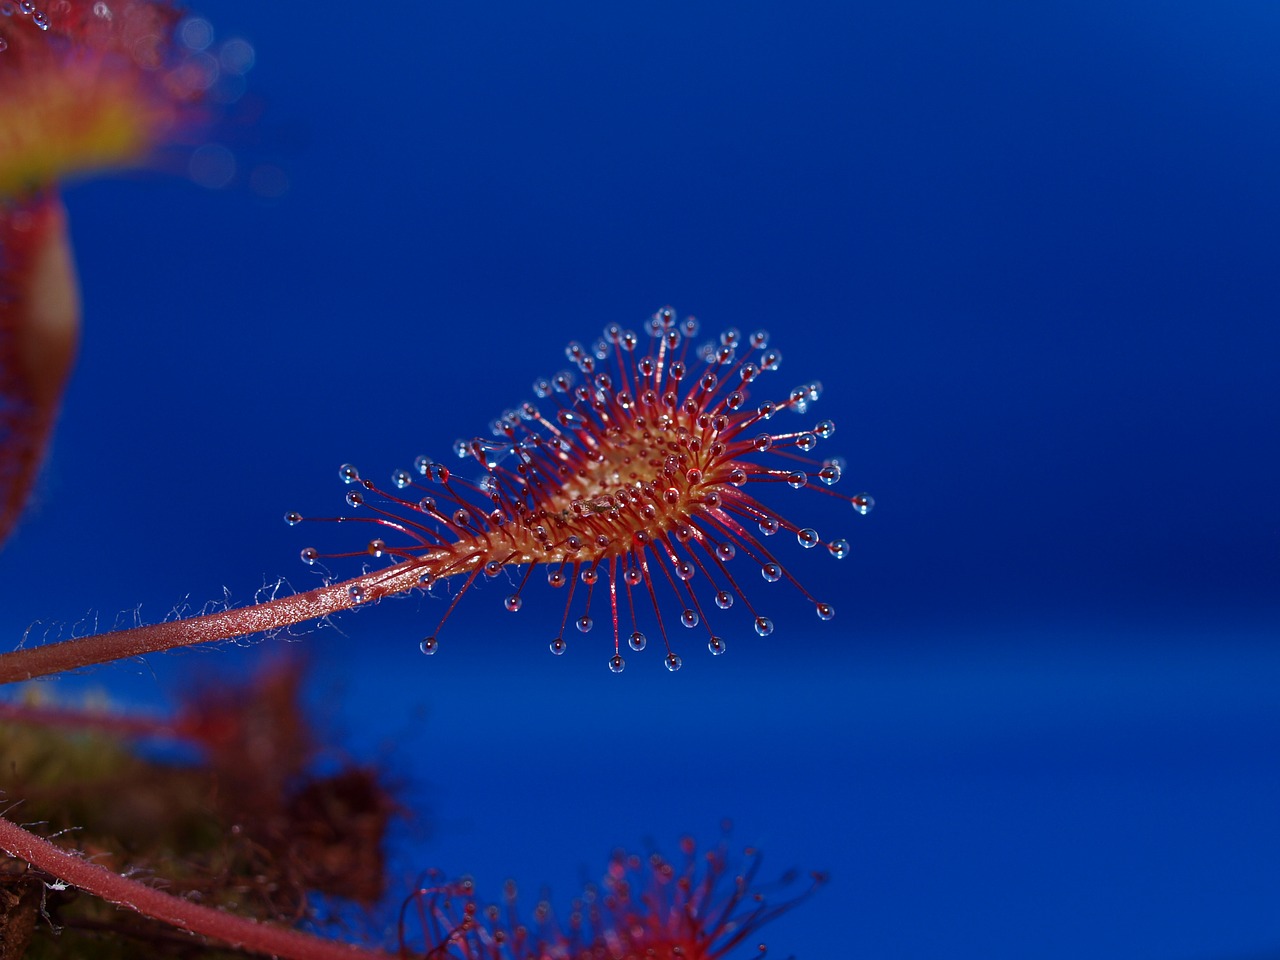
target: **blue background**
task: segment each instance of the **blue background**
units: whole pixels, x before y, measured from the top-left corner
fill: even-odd
[[[831,885],[762,936],[781,957],[1247,957],[1280,951],[1280,508],[1277,504],[1280,204],[1280,8],[1268,3],[818,3],[264,4],[211,0],[201,6],[222,37],[246,36],[258,51],[248,93],[212,135],[236,156],[237,176],[221,191],[154,175],[74,185],[67,193],[86,300],[84,350],[34,509],[0,558],[7,635],[56,636],[223,599],[242,602],[282,575],[299,590],[316,582],[295,556],[318,535],[282,524],[283,512],[338,513],[343,460],[380,479],[422,452],[439,458],[564,363],[562,345],[613,322],[634,326],[666,302],[718,327],[768,328],[786,360],[771,390],[819,377],[827,390],[815,413],[839,426],[824,452],[848,458],[844,492],[872,491],[879,506],[865,519],[830,499],[788,492],[772,501],[789,516],[854,544],[844,562],[779,546],[790,568],[840,612],[826,625],[781,585],[751,584],[780,627],[768,641],[725,619],[730,654],[715,661],[682,635],[685,669],[669,676],[652,649],[612,676],[601,630],[549,656],[562,598],[535,586],[515,619],[500,609],[505,588],[480,590],[455,612],[431,661],[416,650],[445,607],[434,597],[383,603],[306,637],[318,718],[359,756],[381,758],[421,817],[397,842],[397,879],[430,865],[473,874],[492,897],[509,874],[531,895],[545,880],[562,908],[614,845],[673,844],[684,831],[714,844],[722,817],[734,818],[733,845],[759,844],[773,868],[829,869]],[[106,687],[132,705],[173,702],[182,676],[248,673],[271,644],[96,669],[77,684]]]

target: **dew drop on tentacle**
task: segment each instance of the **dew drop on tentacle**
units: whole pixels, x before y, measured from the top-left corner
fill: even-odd
[[[797,539],[802,548],[810,549],[816,546],[821,542],[817,531],[812,528],[803,528],[797,532]]]
[[[828,545],[828,551],[835,559],[844,559],[850,553],[850,545],[847,540],[839,539]]]
[[[426,637],[420,642],[419,647],[422,654],[429,655],[434,655],[438,649],[438,643],[436,637]]]
[[[874,507],[875,503],[874,499],[868,493],[860,493],[852,498],[852,504],[855,511],[861,515],[867,515]]]
[[[642,632],[633,631],[628,638],[628,645],[634,651],[638,652],[644,650],[647,643],[647,638]]]
[[[285,523],[290,526],[295,526],[303,521],[303,517],[302,514],[296,511],[291,511],[285,514],[284,519]]]
[[[576,626],[579,631],[583,633],[591,632],[593,621],[589,616],[584,615],[576,620]]]
[[[623,672],[625,665],[625,661],[621,655],[615,654],[608,661],[610,671],[616,674]]]
[[[517,595],[513,595],[506,598],[504,602],[504,606],[507,611],[514,613],[520,611],[522,604],[522,599]]]
[[[755,632],[762,637],[766,637],[772,634],[774,628],[774,624],[769,618],[761,616],[755,618],[754,625]]]
[[[763,579],[771,583],[779,581],[783,575],[781,567],[775,563],[770,562],[764,564],[761,569],[761,574]]]
[[[339,467],[339,475],[341,480],[348,485],[356,483],[360,480],[360,476],[356,467],[348,462]]]
[[[725,642],[720,637],[712,636],[708,643],[708,649],[711,654],[715,656],[721,655],[725,652],[726,648]]]
[[[549,645],[550,652],[557,656],[563,655],[567,648],[567,644],[562,637],[555,637]]]
[[[829,621],[835,616],[834,606],[826,603],[818,603],[816,606],[816,611],[819,618],[824,621]]]
[[[300,559],[305,563],[309,565],[315,564],[319,557],[319,551],[314,547],[305,547],[300,552]]]
[[[664,661],[667,670],[674,673],[680,669],[682,665],[682,659],[673,652],[668,653]]]

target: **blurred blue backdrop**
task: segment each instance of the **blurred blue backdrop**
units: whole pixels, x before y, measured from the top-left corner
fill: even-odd
[[[33,510],[0,559],[8,640],[48,637],[223,599],[244,602],[282,575],[300,590],[316,582],[296,554],[316,536],[282,524],[283,512],[338,513],[343,460],[381,478],[422,452],[439,458],[564,363],[562,345],[614,321],[634,327],[665,302],[719,327],[768,328],[786,360],[770,389],[821,378],[849,493],[870,489],[879,506],[865,519],[827,497],[780,496],[787,515],[854,544],[842,563],[781,547],[785,561],[840,613],[826,625],[782,586],[752,586],[780,627],[767,641],[726,619],[729,655],[713,661],[693,639],[675,676],[651,650],[613,677],[601,630],[549,656],[562,598],[536,587],[515,619],[500,609],[505,589],[478,590],[454,615],[432,660],[416,649],[445,606],[436,598],[383,603],[306,637],[319,719],[357,754],[385,762],[422,818],[398,843],[397,878],[435,864],[496,896],[507,875],[565,905],[615,845],[672,847],[684,831],[714,844],[723,817],[775,867],[830,870],[830,887],[765,932],[772,956],[1240,958],[1280,953],[1280,470],[1280,229],[1280,6],[1083,0],[1049,9],[1021,3],[573,3],[265,4],[215,0],[200,5],[220,37],[247,37],[257,53],[247,92],[194,165],[197,180],[136,176],[67,190],[86,303],[84,350]],[[81,679],[138,704],[171,702],[184,675],[248,672],[268,644],[96,669]]]

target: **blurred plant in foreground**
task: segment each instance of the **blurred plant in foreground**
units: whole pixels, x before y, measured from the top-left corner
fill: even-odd
[[[0,0],[0,543],[11,532],[27,500],[46,449],[79,338],[79,308],[77,283],[57,188],[65,179],[103,170],[154,163],[161,150],[193,134],[205,116],[201,104],[216,72],[210,56],[173,40],[180,14],[170,4],[139,0]]]

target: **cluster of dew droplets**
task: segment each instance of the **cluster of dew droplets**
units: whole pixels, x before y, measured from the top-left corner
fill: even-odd
[[[637,606],[652,608],[666,649],[664,665],[673,672],[683,663],[670,644],[657,594],[671,592],[681,607],[677,620],[688,630],[705,625],[711,655],[724,654],[727,642],[710,629],[695,581],[710,581],[710,596],[719,611],[744,603],[756,635],[770,637],[775,623],[758,611],[728,565],[739,555],[756,564],[765,582],[788,581],[810,601],[821,621],[834,618],[834,606],[814,598],[765,546],[765,540],[786,529],[805,550],[823,546],[836,560],[849,556],[848,540],[825,541],[812,527],[799,527],[746,492],[747,485],[767,483],[817,491],[844,500],[863,516],[874,506],[869,495],[844,496],[831,490],[847,469],[841,458],[814,460],[810,452],[835,434],[835,423],[824,419],[810,429],[762,431],[763,425],[785,410],[805,415],[822,394],[821,383],[805,383],[780,399],[751,405],[747,398],[760,376],[778,370],[782,357],[762,330],[746,337],[732,328],[696,350],[690,345],[699,327],[693,317],[680,322],[668,308],[648,321],[649,353],[638,357],[639,336],[612,324],[594,344],[569,343],[565,353],[577,369],[534,381],[535,400],[506,411],[490,423],[490,437],[456,441],[455,455],[478,462],[486,472],[476,483],[424,457],[392,474],[392,492],[381,491],[348,463],[340,469],[349,504],[366,515],[326,519],[375,523],[382,529],[363,551],[323,556],[369,556],[422,566],[421,587],[443,577],[467,574],[466,584],[454,596],[440,626],[481,572],[489,579],[526,565],[515,592],[502,600],[506,610],[518,613],[533,566],[544,565],[552,588],[568,588],[560,629],[548,645],[554,655],[564,654],[569,619],[582,634],[593,629],[592,604],[598,589],[607,596],[615,646],[607,665],[616,674],[626,667],[620,645],[639,653],[649,642],[637,624]],[[438,630],[421,643],[424,654],[438,651]],[[308,546],[301,558],[312,565],[323,555]],[[585,603],[573,617],[575,590],[585,591]],[[623,625],[623,608],[630,608],[630,630]],[[390,533],[407,542],[388,547]],[[286,522],[299,523],[303,517],[290,512]]]
[[[12,17],[16,15],[30,17],[32,24],[42,31],[48,31],[52,22],[47,12],[41,9],[31,0],[0,0],[0,16]],[[0,35],[0,54],[8,50],[8,41]]]
[[[156,36],[156,31],[167,32],[166,6],[133,0],[109,3],[105,0],[94,1],[86,13],[70,0],[43,0],[43,8],[33,0],[0,0],[0,15],[18,20],[26,16],[39,31],[63,34],[91,47],[123,42],[122,53],[146,73],[153,73],[163,66],[163,82],[157,85],[163,96],[179,102],[191,102],[209,96],[223,105],[233,103],[242,96],[257,56],[251,43],[234,36],[215,44],[214,26],[198,15],[184,18],[176,26],[172,44],[168,36]],[[210,143],[194,150],[190,169],[196,181],[211,186],[202,172],[220,159],[226,148]],[[9,48],[9,42],[0,34],[0,54]]]
[[[31,23],[41,31],[48,32],[53,24],[53,20],[48,10],[42,9],[32,0],[0,0],[0,16],[7,17],[23,16],[30,17]],[[110,22],[113,18],[112,6],[105,0],[96,0],[92,6],[92,15],[97,21]],[[70,0],[51,0],[49,9],[55,11],[59,17],[64,17],[71,13],[73,8]],[[8,50],[8,42],[0,35],[0,53]]]

